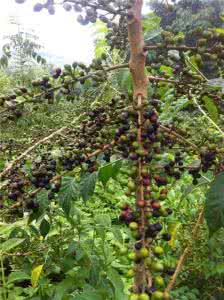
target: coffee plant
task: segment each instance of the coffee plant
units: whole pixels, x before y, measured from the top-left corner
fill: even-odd
[[[77,105],[76,112],[80,115],[70,123],[35,143],[7,163],[1,168],[0,203],[2,226],[0,236],[2,243],[0,247],[2,278],[0,289],[2,299],[66,300],[97,299],[163,300],[176,299],[220,299],[223,285],[210,296],[205,294],[201,298],[198,290],[175,289],[179,275],[185,278],[181,270],[205,217],[208,225],[210,238],[224,226],[223,187],[224,156],[223,106],[224,28],[194,28],[192,32],[193,43],[189,45],[184,33],[159,28],[149,39],[148,34],[157,19],[154,15],[142,15],[143,0],[118,1],[98,0],[93,1],[65,0],[62,4],[65,11],[76,13],[78,22],[83,25],[102,21],[107,27],[105,39],[112,54],[117,51],[125,58],[122,63],[110,66],[107,51],[87,65],[78,62],[55,69],[50,74],[32,82],[32,87],[19,86],[0,96],[0,113],[6,124],[23,118],[27,106],[53,105],[58,101],[67,101]],[[197,218],[190,230],[188,240],[182,242],[186,246],[179,259],[172,257],[178,227],[177,222],[172,225],[172,220],[182,220],[186,226],[190,217],[180,209],[180,203],[192,196],[195,203],[188,203]],[[34,4],[35,13],[46,9],[50,15],[55,14],[58,2],[52,0]],[[208,62],[217,69],[219,78],[206,78],[202,67]],[[4,142],[0,146],[7,154],[12,144]],[[119,79],[119,72],[124,72],[123,80],[127,82],[125,89]],[[118,82],[116,88],[111,89],[116,77]],[[20,5],[27,0],[14,0]],[[11,252],[15,247],[19,252]],[[196,206],[199,202],[199,214]]]

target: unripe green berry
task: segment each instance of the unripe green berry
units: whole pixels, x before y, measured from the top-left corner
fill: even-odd
[[[139,300],[150,300],[150,298],[148,294],[144,293],[143,293],[139,295]]]
[[[132,222],[129,224],[129,228],[132,230],[137,230],[138,228],[138,223],[134,222]]]
[[[152,296],[152,300],[163,300],[163,292],[159,291],[155,291]]]
[[[159,246],[156,246],[153,250],[154,254],[159,256],[163,254],[164,252],[163,248]]]
[[[143,258],[147,258],[149,255],[149,250],[148,249],[144,247],[145,248],[141,248],[139,252],[140,257]]]

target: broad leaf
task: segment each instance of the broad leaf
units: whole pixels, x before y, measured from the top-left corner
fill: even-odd
[[[40,232],[43,237],[44,237],[49,233],[50,229],[50,223],[45,219],[43,219],[40,225]]]
[[[31,283],[33,288],[35,288],[37,286],[41,273],[42,273],[43,265],[40,265],[36,267],[32,270],[31,277]]]
[[[224,28],[215,28],[214,31],[216,32],[224,35]]]
[[[142,20],[144,31],[148,33],[155,30],[156,29],[158,30],[160,26],[160,24],[161,18],[154,13],[147,13],[149,14],[145,15],[143,21]]]
[[[30,280],[30,276],[28,275],[24,272],[21,272],[17,271],[19,272],[14,272],[9,275],[7,282],[7,284],[17,281]]]
[[[120,226],[118,226],[114,225],[111,230],[113,234],[115,239],[120,243],[124,242],[123,241],[123,239],[121,231]]]
[[[86,201],[92,196],[94,192],[97,179],[98,175],[97,171],[92,173],[88,174],[83,177],[80,183],[80,194],[84,201]]]
[[[71,207],[71,202],[74,200],[78,199],[79,195],[79,186],[74,177],[70,177],[69,176],[65,177],[62,177],[62,182],[59,194],[59,202],[66,215],[70,215],[69,214]]]
[[[170,67],[165,65],[161,65],[160,68],[160,72],[163,72],[168,75],[171,76],[173,75],[173,69]]]
[[[215,105],[213,100],[211,100],[213,99],[207,96],[203,96],[203,98],[202,98],[204,102],[206,108],[210,116],[213,120],[213,121],[217,122],[218,118],[218,111],[216,105]]]
[[[15,238],[11,238],[13,239],[10,239],[4,242],[0,245],[0,252],[7,252],[18,246],[24,242],[24,239]]]
[[[38,210],[33,212],[29,217],[28,224],[30,224],[33,220],[37,220],[41,218],[45,213],[49,205],[48,196],[48,192],[45,190],[44,190],[39,193],[38,193],[36,197],[36,201],[39,205],[39,206]]]
[[[117,82],[119,85],[122,91],[131,93],[133,90],[133,83],[131,74],[129,70],[120,70],[113,76],[116,76]]]
[[[122,160],[117,160],[117,161],[107,164],[104,166],[100,168],[98,178],[99,176],[99,179],[103,184],[105,186],[109,179],[112,178],[114,179],[118,173],[122,165]]]
[[[205,212],[205,216],[209,229],[210,236],[212,235],[218,230],[222,227],[224,227],[224,173],[220,173],[220,174],[216,176],[215,180],[213,181],[209,190],[207,193],[206,197]]]
[[[94,300],[103,300],[102,296],[97,292],[95,291],[85,291],[80,295],[78,295],[71,299],[74,300],[91,300],[89,299]]]
[[[124,293],[124,286],[121,278],[117,271],[111,268],[111,269],[108,270],[107,275],[108,278],[112,284],[114,288],[114,300],[123,300],[127,299],[127,297]]]
[[[111,219],[109,215],[96,215],[95,218],[96,225],[97,224],[103,227],[111,227]]]

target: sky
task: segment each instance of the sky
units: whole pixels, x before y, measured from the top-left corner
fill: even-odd
[[[15,25],[10,25],[10,17],[13,17],[19,21],[27,31],[34,30],[34,32],[39,38],[39,43],[44,46],[43,52],[48,53],[52,58],[53,62],[58,61],[62,61],[65,63],[71,63],[74,61],[80,61],[88,63],[92,60],[94,51],[94,31],[88,26],[82,26],[76,21],[77,15],[73,12],[66,12],[61,6],[57,7],[56,13],[53,17],[45,10],[38,13],[33,12],[33,5],[42,0],[28,0],[23,4],[16,4],[14,0],[0,0],[1,4],[0,15],[0,49],[6,41],[3,36],[16,33],[19,28]]]
[[[0,0],[1,7],[0,12],[0,51],[5,42],[6,44],[5,36],[16,33],[18,30],[18,26],[10,24],[10,19],[12,17],[22,24],[23,28],[28,31],[33,30],[35,34],[39,37],[39,44],[43,45],[42,56],[44,57],[47,53],[47,61],[54,64],[71,63],[74,61],[78,61],[86,63],[90,63],[94,55],[94,30],[88,26],[82,26],[76,21],[77,15],[72,11],[67,13],[61,6],[57,6],[56,13],[55,15],[49,15],[46,9],[38,13],[33,11],[33,6],[38,2],[46,3],[46,0],[28,0],[23,4],[18,4],[13,0]]]

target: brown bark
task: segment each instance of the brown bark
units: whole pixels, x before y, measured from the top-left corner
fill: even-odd
[[[142,27],[141,17],[141,13],[143,4],[143,0],[136,0],[132,7],[129,11],[128,34],[130,47],[131,55],[129,63],[130,70],[132,74],[134,87],[134,96],[135,98],[140,95],[147,98],[147,90],[148,82],[147,77],[145,73],[146,53],[148,53],[144,51],[144,39]]]
[[[138,109],[138,143],[142,145],[142,126],[143,120],[142,111],[142,107],[144,100],[147,96],[148,79],[145,72],[146,58],[146,53],[147,53],[144,49],[144,39],[142,27],[141,16],[143,1],[141,0],[136,0],[132,7],[128,13],[128,33],[130,48],[130,58],[129,65],[130,71],[132,75],[133,81],[133,98],[134,102],[133,106],[137,105]],[[144,262],[137,265],[136,266],[135,283],[134,288],[135,292],[143,291],[147,284],[146,275],[147,274]],[[136,207],[138,210],[138,201],[144,201],[144,195],[141,175],[142,171],[143,163],[140,157],[138,164],[138,176],[137,181],[138,185],[138,190],[136,193]],[[140,213],[141,214],[139,226],[140,233],[141,231],[143,245],[145,246],[145,217],[144,208],[141,208]]]

